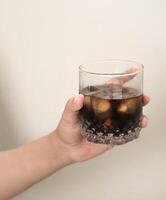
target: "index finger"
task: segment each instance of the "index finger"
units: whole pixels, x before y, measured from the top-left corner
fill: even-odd
[[[144,94],[143,97],[143,104],[144,106],[148,104],[150,100],[150,97]]]

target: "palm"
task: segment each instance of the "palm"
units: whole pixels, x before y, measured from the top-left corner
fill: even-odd
[[[112,147],[112,146],[101,144],[97,144],[88,142],[87,139],[83,138],[80,133],[80,124],[79,120],[73,127],[73,123],[69,123],[63,120],[62,120],[59,125],[58,129],[58,133],[60,133],[60,139],[66,144],[70,146],[72,146],[72,155],[74,160],[77,161],[83,161],[88,160],[99,155],[103,153],[107,150]]]
[[[82,139],[82,142],[78,144],[78,145],[73,148],[74,152],[74,157],[76,161],[83,161],[88,160],[97,156],[103,153],[109,149],[109,146],[107,145],[91,143],[86,140],[87,139]],[[111,149],[111,146],[110,147]]]

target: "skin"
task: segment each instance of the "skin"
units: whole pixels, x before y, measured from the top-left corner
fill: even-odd
[[[114,146],[109,145],[99,144],[94,144],[89,142],[84,138],[80,134],[80,130],[79,111],[83,105],[84,95],[80,95],[69,99],[66,105],[60,121],[57,128],[51,133],[31,143],[12,150],[4,151],[0,151],[0,199],[5,200],[11,199],[11,198],[24,191],[36,183],[49,176],[64,167],[74,163],[88,160],[93,158],[105,152]],[[148,121],[146,115],[142,119],[141,125],[144,129],[147,125]],[[150,100],[148,96],[144,95],[143,100],[145,106]]]

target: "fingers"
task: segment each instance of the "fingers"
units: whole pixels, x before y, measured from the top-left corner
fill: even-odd
[[[81,94],[75,97],[71,98],[70,98],[66,104],[63,114],[62,118],[66,121],[70,123],[74,123],[78,122],[78,111],[82,108],[83,104],[84,96]]]
[[[123,84],[134,78],[140,70],[141,68],[138,66],[134,66],[130,68],[125,71],[124,74],[125,74],[128,76],[125,76],[123,77],[124,76],[120,77],[122,84]],[[127,75],[128,73],[129,75]]]
[[[143,115],[142,121],[141,122],[141,126],[142,128],[146,128],[148,124],[148,119],[146,115]],[[150,97],[146,95],[143,95],[143,104],[144,106],[148,104],[150,101]]]
[[[146,95],[143,95],[143,104],[144,106],[148,104],[150,101],[150,97]]]
[[[83,107],[83,104],[84,96],[81,94],[77,96],[72,99],[71,100],[71,105],[69,105],[69,109],[70,107],[73,112],[78,111]]]
[[[124,72],[121,76],[116,76],[118,77],[112,78],[109,82],[109,84],[113,84],[121,86],[125,83],[134,78],[140,70],[142,68],[138,66],[133,66],[131,67],[125,71]]]
[[[144,115],[141,122],[141,126],[142,128],[146,128],[148,124],[148,120],[147,116]]]
[[[70,98],[67,103],[66,106],[66,108],[65,109],[70,112],[74,112],[79,111],[83,106],[83,104],[84,96],[81,94],[75,97]]]

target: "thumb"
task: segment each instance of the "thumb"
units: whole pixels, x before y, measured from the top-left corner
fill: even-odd
[[[83,106],[83,104],[84,96],[81,94],[75,97],[70,98],[66,104],[62,117],[63,120],[68,123],[73,124],[77,123],[79,121],[78,114],[80,112],[78,112]]]

